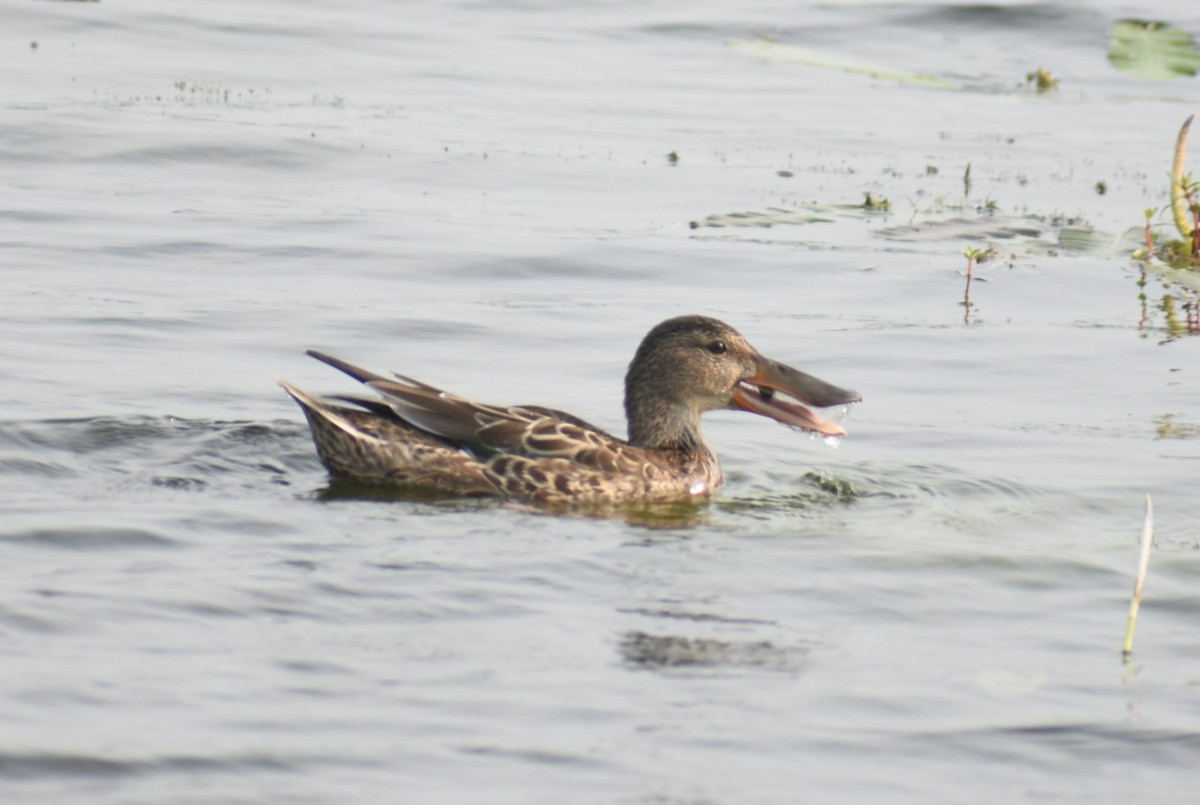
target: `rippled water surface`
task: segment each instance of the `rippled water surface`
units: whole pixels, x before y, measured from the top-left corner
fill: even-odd
[[[1140,10],[1114,3],[1020,5],[707,3],[104,3],[8,3],[0,91],[0,413],[0,798],[7,802],[536,802],[715,803],[992,801],[1187,802],[1200,784],[1200,538],[1194,517],[1200,423],[1195,339],[1187,333],[1184,291],[1129,261],[1146,208],[1164,204],[1174,132],[1200,104],[1196,79],[1148,84],[1117,74],[1104,59],[1109,25]],[[723,496],[698,511],[562,518],[489,503],[421,499],[331,486],[279,376],[314,391],[349,392],[353,384],[302,354],[315,347],[380,370],[396,370],[490,402],[544,402],[622,433],[620,377],[639,339],[656,321],[690,311],[727,319],[768,355],[864,393],[837,449],[745,414],[712,414],[706,431],[729,476]],[[1157,539],[1132,663],[1119,655],[1146,492],[1154,496]],[[943,81],[941,88],[782,60],[764,41]],[[995,247],[962,306],[966,246]],[[1058,91],[1039,96],[1024,80],[1038,66],[1060,78]],[[1174,2],[1160,14],[1199,33],[1197,9]],[[891,202],[887,211],[861,208],[866,193]]]

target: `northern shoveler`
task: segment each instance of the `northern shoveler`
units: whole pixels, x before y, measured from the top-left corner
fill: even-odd
[[[825,435],[844,435],[844,429],[783,396],[818,407],[860,402],[859,393],[842,389],[761,355],[733,327],[712,318],[692,315],[669,319],[652,328],[638,348],[625,377],[625,407],[630,438],[624,441],[570,414],[536,405],[504,406],[480,404],[398,374],[392,380],[313,350],[307,354],[340,370],[377,392],[383,399],[338,396],[333,399],[353,404],[353,408],[315,398],[283,380],[279,382],[302,408],[309,423],[320,460],[334,477],[363,484],[397,486],[467,496],[488,496],[545,504],[615,504],[704,498],[724,482],[717,460],[701,435],[700,414],[715,409],[739,409],[762,415],[790,426]]]

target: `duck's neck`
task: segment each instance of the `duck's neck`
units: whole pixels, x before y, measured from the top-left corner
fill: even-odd
[[[674,449],[692,453],[706,452],[708,448],[701,433],[699,412],[685,405],[668,400],[627,395],[625,405],[628,424],[629,442],[636,446],[654,449]]]

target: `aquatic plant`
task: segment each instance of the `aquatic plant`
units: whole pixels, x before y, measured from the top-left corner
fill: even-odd
[[[1194,114],[1185,120],[1177,136],[1170,179],[1169,202],[1173,223],[1180,236],[1180,240],[1161,240],[1153,230],[1153,219],[1160,211],[1156,208],[1148,208],[1145,213],[1143,246],[1134,252],[1133,258],[1144,261],[1157,258],[1170,267],[1193,269],[1200,267],[1200,202],[1196,201],[1200,193],[1200,185],[1184,172],[1188,137]]]
[[[991,254],[990,250],[976,247],[965,247],[961,252],[967,259],[966,281],[963,300],[960,304],[964,305],[964,323],[968,323],[972,306],[969,296],[974,270],[977,263],[987,259]]]
[[[1191,125],[1194,119],[1194,114],[1185,120],[1177,137],[1173,163],[1170,196],[1173,215],[1176,228],[1184,238],[1192,240],[1191,254],[1194,258],[1200,255],[1200,209],[1197,205],[1195,192],[1198,187],[1184,171],[1186,160],[1186,148]]]
[[[1123,658],[1128,660],[1132,653],[1132,648],[1137,619],[1143,594],[1145,580],[1147,573],[1150,550],[1153,540],[1153,512],[1151,495],[1147,494],[1146,498],[1141,539],[1141,547],[1138,571],[1132,596],[1123,645],[1122,654]]]
[[[891,203],[889,199],[885,197],[872,195],[868,190],[864,192],[865,199],[863,205],[864,209],[872,211],[886,212],[890,210]]]
[[[1045,94],[1058,88],[1059,81],[1051,72],[1040,67],[1026,74],[1026,83],[1034,83],[1037,94]]]
[[[1189,33],[1166,22],[1131,19],[1123,19],[1115,23],[1110,30],[1111,41],[1108,56],[1110,63],[1119,70],[1133,77],[1146,80],[1165,80],[1195,75],[1200,68],[1200,52]]]

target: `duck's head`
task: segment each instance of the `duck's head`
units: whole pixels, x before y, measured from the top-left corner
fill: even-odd
[[[824,407],[861,401],[859,393],[843,389],[761,355],[741,334],[727,324],[712,318],[692,315],[669,319],[654,327],[641,342],[626,375],[625,402],[631,443],[647,447],[692,446],[699,443],[699,415],[707,410],[728,409],[744,410],[768,417],[784,424],[824,435],[845,435],[842,427],[818,416],[805,405]]]

